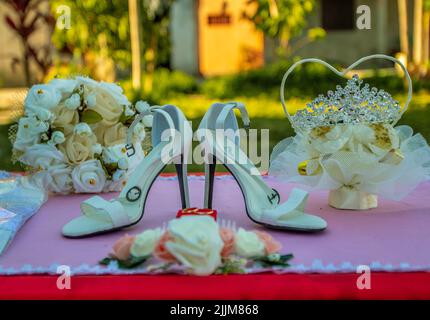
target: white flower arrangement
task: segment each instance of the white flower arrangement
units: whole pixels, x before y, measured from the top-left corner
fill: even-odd
[[[237,230],[226,227],[220,227],[213,217],[201,215],[190,215],[171,220],[166,230],[158,228],[154,229],[149,229],[135,236],[125,235],[117,240],[113,246],[111,254],[103,259],[98,263],[105,265],[116,264],[119,268],[128,269],[139,267],[149,260],[162,262],[159,264],[142,266],[149,271],[160,270],[164,272],[170,272],[177,267],[186,273],[203,276],[213,274],[245,273],[248,269],[257,267],[268,268],[289,268],[289,261],[293,258],[292,254],[283,255],[279,253],[283,246],[269,234],[262,231],[248,231],[241,228]]]
[[[115,84],[100,82],[84,77],[78,77],[71,79],[56,79],[46,84],[34,85],[29,91],[24,103],[25,112],[16,125],[16,134],[10,135],[13,146],[13,158],[22,164],[45,189],[57,193],[95,193],[121,190],[131,172],[144,157],[143,142],[148,128],[152,126],[152,116],[147,116],[135,127],[132,137],[132,141],[135,152],[131,157],[127,156],[126,139],[128,128],[139,113],[150,107],[147,103],[141,101],[135,106],[130,103],[120,87]]]

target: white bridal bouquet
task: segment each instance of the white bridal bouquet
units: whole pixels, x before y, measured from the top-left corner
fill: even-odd
[[[147,103],[140,101],[135,106],[131,104],[123,93],[122,88],[115,84],[96,81],[85,77],[77,77],[72,79],[55,79],[47,84],[34,85],[29,91],[24,103],[25,113],[19,120],[10,137],[13,144],[13,158],[21,163],[33,174],[32,179],[49,191],[57,193],[91,193],[119,191],[134,168],[144,157],[142,143],[145,138],[145,128],[152,127],[152,115],[145,116],[141,122],[136,125],[132,134],[133,154],[127,154],[131,147],[126,144],[127,130],[137,115],[150,107]]]
[[[377,194],[393,200],[399,200],[411,192],[423,181],[430,178],[430,148],[424,138],[419,134],[414,135],[411,126],[394,126],[406,109],[411,97],[412,89],[410,85],[407,103],[403,109],[387,92],[368,86],[355,74],[345,87],[337,86],[335,91],[329,91],[326,96],[321,95],[308,104],[306,108],[291,116],[286,113],[298,135],[286,139],[276,146],[272,154],[270,173],[289,182],[298,182],[318,189],[329,190],[329,205],[341,209],[368,209],[377,207]],[[341,73],[323,61],[315,59],[303,60],[299,62],[320,62],[339,75],[343,75],[357,64],[372,58],[384,58],[400,64],[411,86],[410,77],[402,64],[393,58],[381,55],[363,58]],[[284,77],[283,83],[292,70],[294,65]]]

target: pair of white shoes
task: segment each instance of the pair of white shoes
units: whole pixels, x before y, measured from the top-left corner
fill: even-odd
[[[315,232],[324,230],[328,224],[321,218],[303,212],[309,193],[299,189],[293,189],[287,201],[281,204],[279,193],[266,185],[254,165],[240,148],[240,141],[238,133],[238,124],[233,110],[239,108],[245,128],[249,126],[249,117],[243,104],[233,102],[224,104],[218,103],[212,105],[203,118],[196,134],[204,150],[205,164],[205,208],[211,208],[216,160],[222,163],[234,177],[239,185],[244,197],[247,215],[253,222],[272,228],[294,231]],[[108,201],[98,196],[87,199],[81,205],[81,215],[63,226],[63,236],[77,238],[108,232],[137,224],[143,217],[147,195],[154,181],[167,164],[175,163],[178,175],[179,186],[183,208],[190,208],[187,175],[187,161],[192,142],[193,131],[181,110],[171,104],[158,108],[154,107],[142,114],[130,127],[129,132],[133,132],[134,125],[149,113],[153,115],[152,140],[153,149],[136,168],[130,177],[118,198]],[[129,138],[127,156],[133,156],[134,151]]]

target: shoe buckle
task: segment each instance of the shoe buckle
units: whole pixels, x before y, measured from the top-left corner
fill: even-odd
[[[131,144],[126,144],[125,147],[126,151],[127,149],[126,155],[129,157],[131,157],[136,154],[134,146]],[[128,152],[131,151],[130,153]]]
[[[272,188],[273,192],[271,195],[267,195],[268,199],[269,200],[271,204],[273,204],[273,200],[277,199],[277,202],[275,203],[279,204],[280,198],[280,196],[277,190],[273,189]]]
[[[126,195],[126,199],[130,202],[134,202],[138,200],[140,197],[142,192],[140,188],[136,186],[130,188],[127,193]]]

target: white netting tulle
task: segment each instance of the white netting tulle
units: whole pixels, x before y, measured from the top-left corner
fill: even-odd
[[[397,126],[391,133],[389,128],[387,129],[392,143],[396,145],[395,149],[402,155],[396,164],[386,160],[387,154],[394,149],[382,149],[374,144],[374,138],[366,138],[368,128],[363,129],[350,126],[342,128],[340,133],[332,129],[319,141],[309,135],[298,135],[282,140],[274,149],[272,153],[269,174],[275,176],[284,182],[296,182],[309,186],[313,189],[335,190],[346,186],[351,189],[379,195],[394,200],[399,200],[411,192],[423,181],[430,179],[430,148],[423,136],[419,134],[413,135],[413,130],[408,126]],[[319,169],[310,174],[300,174],[298,168],[305,161],[311,161],[312,166]],[[371,133],[368,137],[372,137]]]

